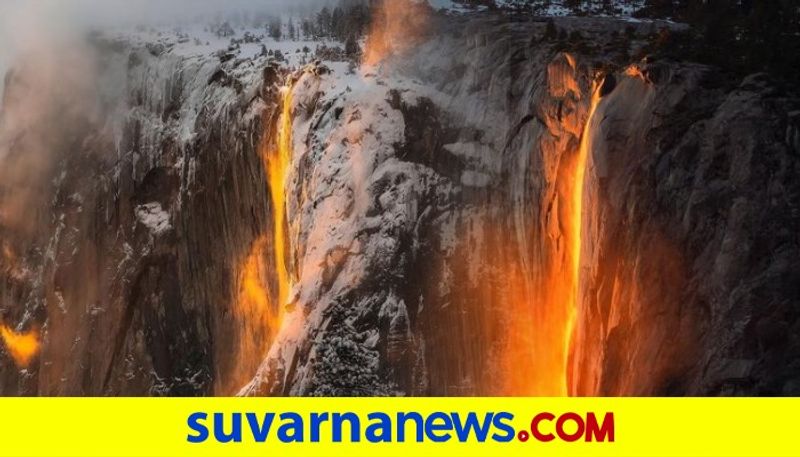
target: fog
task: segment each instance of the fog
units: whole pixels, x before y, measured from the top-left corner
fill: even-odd
[[[31,52],[39,47],[55,43],[62,44],[80,36],[88,29],[126,27],[140,24],[153,25],[196,23],[222,17],[230,17],[252,13],[278,13],[283,12],[301,14],[328,4],[332,0],[0,0],[0,75],[4,75],[14,60],[20,53]],[[0,77],[0,94],[4,82]]]
[[[0,5],[0,13],[3,18],[3,26],[13,25],[14,16],[24,13],[51,25],[63,24],[72,25],[109,25],[139,23],[150,23],[190,21],[202,17],[210,17],[216,14],[278,10],[287,11],[322,5],[329,2],[325,0],[34,0],[1,0]]]
[[[103,0],[0,0],[0,130],[0,241],[5,242],[15,236],[29,237],[39,227],[47,225],[30,209],[43,207],[49,194],[53,165],[72,151],[81,148],[73,144],[75,133],[89,129],[98,132],[98,137],[111,137],[117,105],[125,99],[118,92],[126,88],[120,72],[108,68],[100,72],[94,51],[83,38],[90,29],[115,30],[141,25],[164,26],[213,22],[221,20],[244,21],[263,14],[306,15],[316,11],[328,2],[324,0],[241,0],[214,1],[208,0],[140,1]],[[113,65],[123,65],[125,61],[121,59]],[[113,148],[94,148],[110,152]]]

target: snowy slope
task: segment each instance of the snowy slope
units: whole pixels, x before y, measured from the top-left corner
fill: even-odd
[[[563,0],[496,0],[495,4],[502,9],[508,9],[529,11],[541,16],[550,17],[560,17],[574,15],[608,15],[616,17],[631,17],[644,6],[644,0],[614,0],[610,2],[599,0],[584,0],[578,6],[569,5]],[[437,10],[441,9],[453,13],[466,13],[477,10],[487,10],[486,6],[474,6],[467,1],[451,0],[428,0],[432,7]],[[605,3],[611,12],[604,12],[603,7]]]

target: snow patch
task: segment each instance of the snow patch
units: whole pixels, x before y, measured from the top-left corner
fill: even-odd
[[[170,216],[162,207],[160,203],[156,202],[153,202],[137,206],[135,210],[136,216],[139,222],[146,226],[154,234],[159,235],[171,229]]]

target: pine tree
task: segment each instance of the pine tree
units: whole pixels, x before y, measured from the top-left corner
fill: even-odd
[[[323,7],[320,12],[317,16],[317,20],[318,32],[320,36],[331,37],[331,23],[332,17],[330,11],[327,7]]]
[[[347,39],[345,43],[345,54],[350,58],[355,58],[361,54],[361,50],[355,35],[351,34]]]
[[[309,40],[316,38],[313,23],[309,20],[303,20],[301,26],[304,39]]]
[[[680,59],[688,58],[719,67],[744,75],[749,73],[765,71],[790,80],[800,79],[800,61],[794,57],[800,54],[800,11],[797,0],[708,0],[704,1],[680,0],[647,0],[646,13],[652,16],[671,16],[692,26],[688,33],[674,33],[667,40],[659,39],[660,51]]]
[[[673,0],[646,0],[645,3],[644,8],[648,15],[661,18],[671,17],[675,17],[675,5]]]
[[[289,39],[292,40],[297,41],[296,33],[296,29],[294,24],[294,20],[290,19],[288,23],[288,31]]]
[[[268,25],[268,33],[270,37],[277,41],[280,41],[282,34],[282,23],[280,17],[273,17],[270,21]]]
[[[331,36],[337,40],[342,41],[345,37],[346,34],[344,20],[344,13],[340,7],[336,7],[333,12],[331,16]]]

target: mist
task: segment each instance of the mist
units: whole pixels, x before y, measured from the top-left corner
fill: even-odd
[[[330,4],[331,0],[129,0],[1,0],[0,5],[0,95],[4,86],[4,77],[14,62],[21,54],[34,52],[43,46],[48,47],[54,44],[62,45],[77,40],[90,30],[97,29],[105,30],[143,25],[181,25],[264,13],[271,14],[283,13],[304,14]]]
[[[328,0],[243,0],[213,1],[209,0],[139,1],[107,0],[0,0],[0,161],[0,228],[10,233],[29,233],[43,223],[25,209],[37,205],[49,186],[52,167],[71,149],[72,131],[81,131],[88,122],[95,131],[108,133],[115,128],[115,111],[125,100],[124,60],[98,62],[96,51],[85,39],[89,31],[120,31],[140,25],[170,27],[193,24],[205,24],[225,20],[235,23],[264,15],[307,15],[321,8]],[[112,64],[120,67],[118,72],[108,67]],[[105,66],[105,71],[98,71],[98,65]]]

